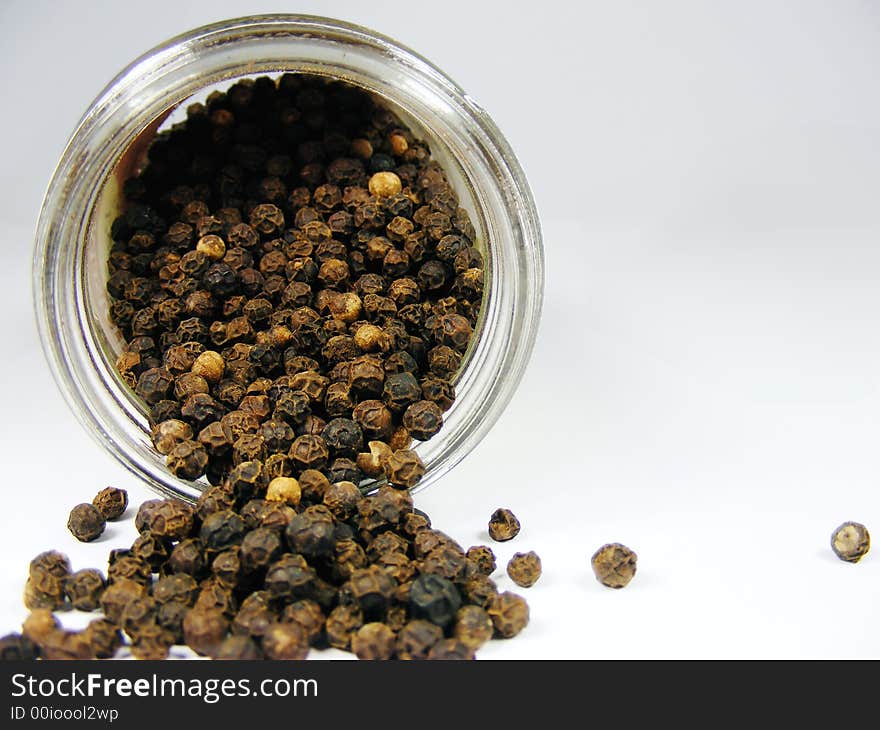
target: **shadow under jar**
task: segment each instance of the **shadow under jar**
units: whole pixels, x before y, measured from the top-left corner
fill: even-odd
[[[208,482],[182,480],[171,474],[150,440],[146,406],[119,377],[114,364],[125,343],[109,315],[110,300],[106,290],[111,223],[121,210],[123,181],[135,173],[155,132],[179,118],[188,103],[246,77],[303,72],[353,84],[372,94],[430,147],[432,158],[440,163],[476,231],[475,245],[483,254],[485,279],[482,305],[474,335],[454,381],[457,395],[439,434],[415,447],[428,469],[417,489],[435,482],[467,455],[495,423],[516,389],[533,347],[540,315],[544,279],[542,242],[537,212],[523,172],[503,136],[485,112],[437,68],[407,48],[369,30],[332,20],[308,16],[272,15],[224,21],[176,37],[139,58],[117,76],[89,107],[68,143],[49,186],[37,225],[34,259],[34,302],[42,345],[54,377],[73,412],[91,435],[126,468],[166,495],[194,500]]]

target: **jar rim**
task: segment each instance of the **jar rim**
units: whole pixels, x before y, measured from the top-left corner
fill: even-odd
[[[295,70],[317,70],[349,80],[362,74],[404,108],[423,122],[429,113],[437,115],[434,131],[449,148],[464,150],[474,157],[461,161],[488,222],[486,246],[496,246],[491,294],[485,299],[488,339],[470,355],[481,372],[471,371],[473,399],[461,398],[440,435],[421,445],[429,471],[418,490],[437,480],[470,452],[499,417],[518,384],[533,348],[542,304],[544,276],[543,250],[538,214],[525,175],[505,138],[486,112],[437,66],[394,40],[357,25],[318,16],[272,14],[217,22],[177,35],[137,58],[113,78],[87,109],[68,142],[47,189],[36,230],[34,258],[34,306],[43,350],[59,388],[82,425],[125,467],[163,493],[194,499],[201,488],[172,476],[158,458],[125,398],[100,362],[83,293],[83,251],[94,212],[96,196],[135,134],[159,117],[157,112],[176,94],[178,105],[201,86],[193,77],[198,71],[213,82],[271,71],[294,70],[288,55],[295,42],[314,55],[307,62],[297,59]],[[247,63],[244,49],[258,39],[265,58]],[[345,64],[337,55],[344,48]],[[382,70],[394,79],[380,78]]]

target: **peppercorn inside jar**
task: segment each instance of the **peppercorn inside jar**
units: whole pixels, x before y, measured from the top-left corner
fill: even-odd
[[[533,345],[543,280],[540,234],[528,186],[498,130],[462,91],[410,51],[366,30],[316,17],[276,16],[223,23],[194,31],[141,58],[92,104],[93,125],[76,132],[49,188],[36,238],[37,309],[55,376],[76,412],[111,453],[163,492],[192,499],[245,463],[260,463],[267,482],[317,469],[333,483],[385,480],[402,489],[430,483],[451,468],[481,439],[511,397]],[[65,172],[84,148],[93,164],[79,176]]]

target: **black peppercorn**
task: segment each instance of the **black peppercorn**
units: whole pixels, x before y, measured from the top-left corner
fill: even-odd
[[[412,615],[416,618],[422,618],[445,628],[453,622],[456,613],[461,605],[461,596],[452,582],[438,575],[424,574],[414,580],[410,593],[410,604]]]

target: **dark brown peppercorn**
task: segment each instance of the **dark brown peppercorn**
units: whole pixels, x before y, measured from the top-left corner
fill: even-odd
[[[176,573],[161,578],[153,584],[152,594],[158,604],[177,602],[189,606],[194,605],[198,592],[198,585],[192,577],[184,573]]]
[[[325,618],[320,606],[317,602],[309,599],[302,599],[286,606],[282,615],[282,622],[296,623],[302,628],[310,645],[314,646],[319,643],[322,636]]]
[[[844,561],[854,563],[859,561],[870,550],[870,536],[865,526],[859,523],[851,522],[845,522],[836,529],[832,535],[831,544],[833,550],[837,557]]]
[[[85,611],[94,611],[100,607],[100,599],[106,586],[105,578],[100,571],[93,569],[83,569],[71,575],[65,582],[65,592],[74,609]]]
[[[422,660],[427,659],[431,649],[443,638],[443,632],[440,627],[431,622],[417,619],[409,622],[400,631],[396,640],[396,650],[398,658],[402,660]]]
[[[629,584],[636,572],[637,557],[635,553],[625,546],[618,543],[603,545],[591,558],[591,564],[595,575],[598,581],[607,587],[619,589]]]
[[[197,578],[201,577],[206,567],[204,547],[200,540],[196,538],[191,538],[180,541],[171,552],[167,565],[168,571],[174,573],[183,573]]]
[[[190,536],[194,526],[194,509],[185,502],[175,499],[161,500],[149,513],[148,522],[148,528],[152,534],[161,539],[181,540]]]
[[[326,634],[328,643],[333,647],[346,650],[350,648],[352,636],[363,624],[363,617],[358,607],[354,605],[340,605],[333,609],[328,616],[326,622]]]
[[[420,440],[428,440],[439,431],[443,423],[442,411],[433,401],[421,400],[409,406],[405,411],[403,417],[403,424],[413,437]]]
[[[105,520],[114,520],[120,517],[125,511],[128,505],[128,496],[126,490],[108,487],[99,492],[93,500],[93,504],[101,513]]]
[[[84,503],[78,505],[71,510],[67,525],[69,530],[78,541],[87,542],[97,539],[104,531],[106,524],[106,520],[100,511],[92,503]]]
[[[177,477],[191,480],[196,479],[204,473],[208,463],[208,454],[204,446],[196,441],[189,440],[181,442],[174,446],[168,454],[166,462],[169,470]]]
[[[128,579],[120,579],[109,585],[103,593],[100,600],[102,611],[109,620],[118,625],[121,620],[123,611],[129,602],[146,595],[147,590],[144,584]]]
[[[113,622],[106,619],[93,619],[83,631],[83,636],[88,643],[94,656],[99,659],[106,659],[114,657],[116,653],[123,643],[122,635],[118,628]]]
[[[28,638],[19,634],[13,633],[3,636],[0,640],[0,661],[27,661],[36,659],[39,654],[39,648]]]
[[[229,623],[220,610],[195,609],[187,613],[183,621],[184,642],[199,655],[214,656],[218,652],[229,627]]]
[[[416,485],[421,479],[425,473],[425,467],[420,457],[413,451],[406,449],[394,451],[385,464],[385,473],[390,484],[401,489],[409,489]]]
[[[427,658],[430,660],[439,660],[443,661],[456,660],[473,660],[475,657],[473,648],[456,637],[444,639],[435,644],[430,651]]]
[[[488,527],[489,536],[494,540],[499,542],[511,540],[519,534],[520,529],[520,525],[519,521],[513,513],[508,509],[501,508],[496,510],[491,516]]]

